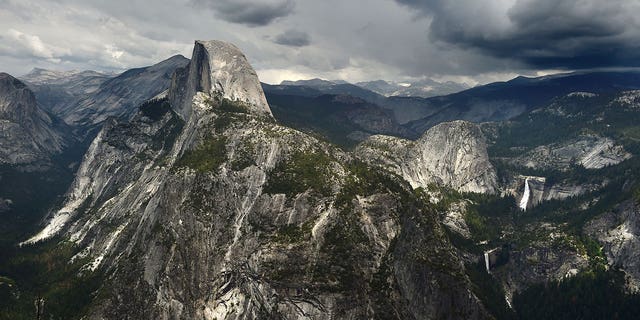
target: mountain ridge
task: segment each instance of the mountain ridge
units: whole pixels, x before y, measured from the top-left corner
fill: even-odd
[[[140,111],[131,122],[110,121],[97,136],[86,155],[66,201],[44,230],[24,243],[30,245],[58,234],[77,246],[72,259],[83,274],[107,274],[109,283],[98,296],[109,298],[95,301],[87,313],[90,318],[119,318],[122,314],[148,319],[193,318],[241,319],[247,317],[279,317],[292,318],[312,315],[320,319],[369,317],[420,318],[425,313],[451,318],[447,305],[454,302],[458,313],[474,319],[490,318],[478,298],[470,291],[471,284],[438,222],[434,211],[413,194],[409,185],[398,178],[355,161],[349,154],[298,131],[274,123],[259,103],[252,110],[245,102],[261,101],[261,96],[232,101],[213,89],[219,74],[203,65],[213,57],[201,60],[201,52],[196,54],[185,74],[176,74],[167,99],[154,102]],[[223,45],[234,52],[234,47],[217,42],[209,46],[196,42],[193,52]],[[172,106],[153,118],[144,111],[160,107],[166,102]],[[223,59],[241,59],[235,63],[247,63],[242,57],[222,54]],[[243,79],[225,79],[222,72],[221,87]],[[211,78],[202,82],[196,81],[203,74]],[[253,88],[261,88],[256,78]],[[298,266],[286,271],[282,266]]]

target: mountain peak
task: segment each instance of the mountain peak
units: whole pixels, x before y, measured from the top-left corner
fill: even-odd
[[[187,64],[189,60],[185,57],[179,54],[170,57],[164,60],[153,65],[148,67],[151,71],[157,69],[162,70],[173,67],[181,67]]]
[[[12,88],[16,88],[20,89],[26,87],[26,85],[16,78],[7,73],[1,72],[0,73],[0,89],[5,88],[9,86]]]
[[[234,101],[246,103],[253,114],[272,116],[271,112],[257,75],[255,71],[239,48],[227,42],[215,40],[207,41],[197,40],[195,44],[191,60],[188,67],[175,75],[169,94],[172,104],[176,110],[185,120],[191,116],[191,101],[196,92],[203,92],[212,96],[217,96]]]

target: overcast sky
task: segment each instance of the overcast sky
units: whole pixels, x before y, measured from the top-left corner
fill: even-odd
[[[287,79],[321,78],[354,81],[382,79],[402,81],[423,77],[476,84],[508,79],[520,74],[537,75],[569,70],[616,67],[638,67],[640,63],[640,0],[348,0],[24,0],[0,0],[0,70],[19,76],[36,67],[60,70],[81,69],[116,71],[153,64],[176,54],[190,57],[194,39],[218,39],[230,41],[243,50],[263,81],[274,84]]]

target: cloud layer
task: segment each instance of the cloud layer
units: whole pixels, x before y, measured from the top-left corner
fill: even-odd
[[[286,16],[292,13],[295,5],[294,0],[193,0],[196,5],[210,8],[220,17],[225,20],[231,22],[245,24],[249,26],[264,26],[274,21],[275,19]]]
[[[305,32],[300,31],[292,29],[289,29],[280,34],[275,38],[274,42],[282,45],[296,47],[301,47],[309,45],[311,42],[310,36]]]
[[[233,42],[243,50],[264,81],[274,83],[282,80],[317,77],[355,81],[382,79],[402,81],[423,78],[464,82],[470,85],[509,78],[519,74],[532,75],[549,73],[553,70],[569,70],[606,67],[634,67],[639,65],[640,2],[625,0],[480,0],[458,1],[432,0],[328,0],[318,1],[296,0],[155,0],[151,6],[147,0],[62,0],[50,1],[28,0],[0,0],[0,70],[20,75],[32,68],[118,70],[153,64],[176,54],[190,56],[194,39],[219,39]]]

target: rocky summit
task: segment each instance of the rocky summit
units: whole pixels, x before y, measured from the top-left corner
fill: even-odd
[[[356,152],[363,160],[384,167],[401,176],[415,188],[419,187],[427,189],[430,184],[447,186],[462,192],[495,193],[498,186],[496,172],[489,160],[485,138],[483,134],[477,125],[464,121],[455,121],[438,125],[428,130],[422,137],[415,141],[411,141],[395,137],[378,135],[370,138],[359,146]]]
[[[271,116],[271,112],[256,73],[250,65],[242,52],[234,45],[220,41],[196,41],[191,61],[188,67],[176,73],[173,79],[169,96],[169,100],[181,117],[186,120],[192,115],[192,97],[197,92],[201,92],[213,97],[225,99],[246,104],[250,112],[258,115]]]

